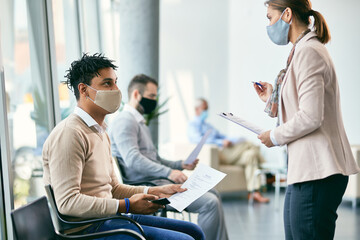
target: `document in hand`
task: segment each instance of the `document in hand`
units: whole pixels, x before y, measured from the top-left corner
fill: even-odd
[[[199,164],[190,177],[185,182],[181,187],[183,188],[187,188],[187,191],[181,193],[177,193],[168,198],[170,202],[169,206],[171,206],[180,212],[182,211],[193,202],[218,184],[226,175],[226,174],[212,168],[203,164]]]
[[[195,161],[203,146],[206,141],[206,140],[212,131],[212,129],[209,129],[204,135],[200,141],[195,148],[184,162],[184,164],[191,164]]]
[[[219,113],[218,115],[239,125],[259,135],[260,134],[265,131],[263,129],[241,118],[236,116],[231,113],[227,113],[221,112],[223,113]]]

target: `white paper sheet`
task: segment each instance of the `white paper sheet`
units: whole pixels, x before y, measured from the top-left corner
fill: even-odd
[[[226,175],[226,174],[212,168],[203,164],[199,164],[192,174],[182,186],[182,188],[187,188],[187,191],[181,193],[177,193],[168,198],[171,203],[168,204],[180,212],[182,211],[194,201],[200,197],[218,184]]]
[[[218,115],[239,125],[259,135],[260,134],[265,131],[261,128],[239,117],[232,114],[233,113],[228,113],[222,112],[224,113],[219,113]]]
[[[212,131],[212,129],[209,129],[204,135],[200,141],[195,148],[184,162],[186,164],[192,164],[197,158],[203,146],[206,141],[206,140]]]

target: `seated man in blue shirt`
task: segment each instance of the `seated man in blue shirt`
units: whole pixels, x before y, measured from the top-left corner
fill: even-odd
[[[143,181],[152,178],[168,178],[177,183],[182,183],[186,181],[187,177],[182,171],[184,169],[193,170],[197,163],[190,165],[184,164],[182,160],[176,161],[171,161],[163,159],[159,156],[152,140],[149,129],[145,123],[143,115],[150,113],[155,109],[158,85],[155,80],[145,75],[141,74],[134,77],[130,83],[128,89],[129,102],[125,106],[123,110],[114,119],[110,127],[109,133],[111,141],[112,154],[120,160],[124,162],[124,172],[128,181]],[[215,190],[210,190],[187,207],[185,211],[199,213],[198,219],[198,223],[205,234],[207,240],[228,240],[221,200]],[[158,182],[156,184],[163,184]]]
[[[249,193],[255,190],[253,195],[254,201],[265,203],[269,202],[269,199],[262,196],[259,191],[260,185],[260,180],[259,178],[254,181],[255,173],[259,166],[264,160],[260,153],[259,147],[247,141],[243,138],[230,138],[222,134],[210,124],[206,122],[208,115],[208,104],[206,100],[201,98],[196,101],[195,111],[196,117],[190,122],[188,130],[188,136],[191,143],[198,143],[206,132],[210,129],[212,129],[212,131],[207,139],[206,143],[215,144],[221,147],[219,157],[222,164],[238,165],[244,167],[245,176],[247,183],[247,189]]]

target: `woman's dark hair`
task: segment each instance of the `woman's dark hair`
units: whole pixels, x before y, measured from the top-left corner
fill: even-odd
[[[95,76],[99,76],[99,70],[105,68],[111,68],[115,70],[118,68],[113,63],[114,61],[106,58],[103,54],[97,53],[93,55],[89,55],[85,53],[80,60],[75,61],[71,63],[71,67],[67,70],[67,74],[64,76],[66,79],[63,83],[67,84],[68,88],[73,91],[75,96],[77,100],[79,100],[80,94],[78,88],[78,84],[83,83],[91,86],[91,81]]]
[[[322,14],[317,11],[312,10],[312,5],[310,0],[269,0],[265,2],[265,5],[273,8],[282,12],[287,8],[290,8],[297,19],[302,22],[308,26],[310,25],[310,16],[314,16],[314,28],[318,38],[321,43],[325,44],[329,42],[331,38],[330,32],[327,24]]]

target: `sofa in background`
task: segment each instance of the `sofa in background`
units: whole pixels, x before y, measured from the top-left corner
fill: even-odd
[[[244,172],[242,168],[238,166],[226,165],[221,165],[219,161],[219,148],[215,145],[205,144],[202,149],[198,157],[201,163],[209,166],[227,174],[227,176],[215,187],[218,191],[222,193],[227,192],[246,191],[246,182]],[[186,159],[196,146],[195,144],[185,143],[169,143],[161,145],[160,150],[160,156],[171,160]]]

